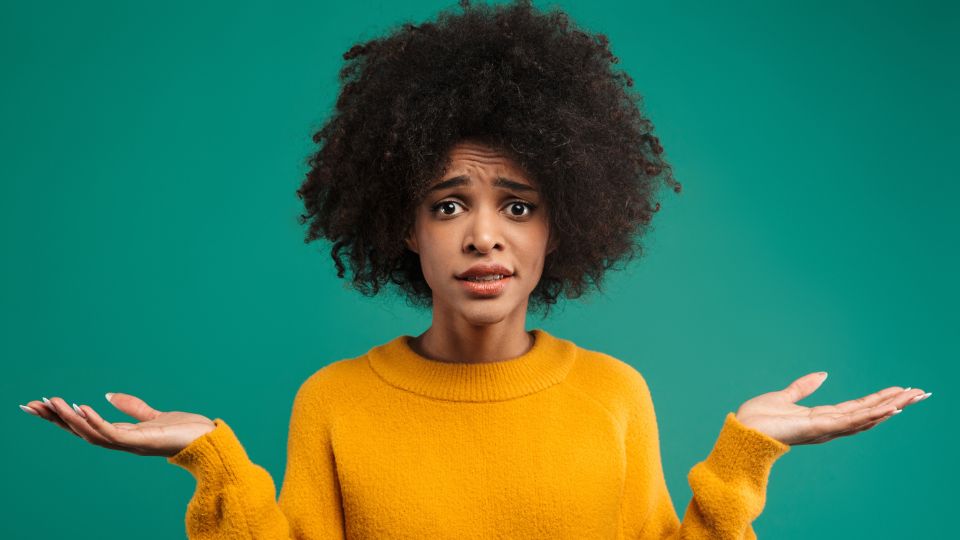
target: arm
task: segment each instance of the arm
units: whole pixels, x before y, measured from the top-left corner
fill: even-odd
[[[229,426],[222,419],[216,418],[214,430],[196,440],[174,456],[167,458],[169,462],[187,470],[196,478],[197,486],[186,512],[186,531],[189,539],[247,538],[290,539],[288,520],[274,499],[275,491],[273,480],[267,471],[250,461],[244,449]]]
[[[722,430],[708,458],[694,467],[687,476],[694,494],[682,523],[677,518],[667,492],[660,461],[658,432],[650,393],[642,376],[635,374],[631,391],[637,398],[630,405],[626,441],[628,466],[624,502],[624,526],[627,538],[683,538],[756,539],[751,523],[763,510],[769,473],[775,460],[795,446],[805,444],[821,444],[835,438],[853,435],[873,428],[910,406],[931,396],[919,389],[889,387],[866,396],[837,404],[808,407],[797,405],[798,401],[807,397],[819,388],[827,377],[827,372],[813,372],[795,380],[782,390],[764,393],[742,404],[736,414],[728,413]]]
[[[678,519],[663,476],[656,419],[651,396],[641,376],[636,391],[638,399],[627,426],[627,474],[623,505],[624,537],[634,539],[644,538],[673,539],[756,539],[751,524],[760,514],[764,506],[768,476],[774,462],[790,449],[788,445],[741,424],[733,413],[728,413],[715,445],[706,459],[693,467],[687,477],[694,494],[682,521]]]
[[[168,461],[189,471],[197,479],[197,487],[186,511],[186,530],[190,540],[231,538],[272,539],[343,538],[343,522],[338,483],[334,467],[327,418],[310,378],[297,393],[291,415],[286,472],[279,500],[275,500],[275,485],[268,472],[251,461],[234,433],[222,419],[215,419],[215,429],[192,443],[174,456],[169,457]]]

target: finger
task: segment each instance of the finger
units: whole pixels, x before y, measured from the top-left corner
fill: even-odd
[[[109,402],[123,412],[141,421],[150,421],[158,416],[162,413],[154,409],[142,400],[132,395],[123,393],[110,393],[106,395]]]
[[[897,415],[893,413],[886,415],[877,420],[870,422],[842,434],[844,436],[851,435],[865,431],[871,429],[876,426],[892,418]]]
[[[44,403],[38,400],[29,401],[26,406],[30,408],[35,415],[56,425],[73,435],[79,436],[74,432],[61,420],[57,414]]]
[[[60,417],[65,423],[85,440],[98,446],[112,447],[111,443],[89,425],[83,417],[82,417],[61,398],[55,397],[50,399],[51,403]]]
[[[891,397],[876,406],[883,406],[892,405],[901,410],[906,407],[915,404],[921,400],[920,398],[924,395],[924,391],[920,389],[910,389],[912,390],[902,392]]]
[[[38,412],[32,409],[28,406],[27,406],[20,404],[19,407],[25,412],[34,416],[40,416]]]
[[[900,405],[900,408],[903,408],[914,405],[932,395],[931,393],[927,393],[921,389],[914,389],[908,393],[904,393],[902,397],[898,396],[897,400]]]
[[[828,413],[815,415],[811,418],[814,434],[814,440],[826,437],[830,437],[884,417],[899,409],[896,405],[888,403],[869,408],[865,408],[848,413]]]
[[[129,451],[142,439],[135,436],[131,433],[129,428],[120,428],[104,420],[93,408],[88,405],[80,405],[81,410],[85,413],[86,417],[85,419],[89,426],[118,449]]]
[[[833,406],[824,406],[828,409],[824,412],[848,413],[866,407],[873,407],[886,401],[898,395],[905,389],[895,386],[887,388],[866,396],[837,404]]]
[[[907,407],[918,403],[930,395],[921,389],[914,389],[888,392],[899,388],[895,387],[880,392],[887,392],[888,397],[870,409],[864,409],[848,413],[850,418],[856,418],[868,415],[870,411],[889,411],[876,419],[869,420],[858,426],[854,426],[834,432],[826,433],[819,437],[811,440],[809,444],[815,444],[825,442],[841,436],[846,436],[858,433],[872,428],[893,416],[896,411],[901,411]]]
[[[893,413],[897,410],[902,411],[902,410],[923,400],[931,394],[926,393],[921,389],[913,389],[897,394],[883,402],[874,408],[886,408],[891,405],[897,408],[876,420],[866,422],[865,424],[835,433],[827,434],[819,438],[810,441],[811,444],[826,442],[838,437],[852,435],[870,429],[896,415]]]
[[[797,379],[787,386],[783,391],[791,402],[795,403],[800,400],[808,396],[818,389],[826,379],[826,372],[813,372]]]
[[[810,441],[810,444],[818,444],[826,442],[839,437],[852,435],[872,428],[886,421],[896,415],[891,413],[884,416],[876,420],[871,421],[851,429],[836,433],[826,435],[817,439]]]
[[[59,416],[52,407],[41,401],[34,400],[27,403],[27,405],[37,413],[40,417],[53,423],[73,435],[80,437],[77,433],[70,428]]]

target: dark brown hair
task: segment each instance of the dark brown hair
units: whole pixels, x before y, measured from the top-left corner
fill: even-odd
[[[312,138],[320,147],[308,160],[310,169],[297,193],[306,207],[300,225],[310,221],[305,243],[322,238],[332,242],[331,254],[341,279],[349,263],[354,287],[367,296],[376,295],[388,282],[396,285],[415,306],[431,307],[432,298],[416,253],[408,250],[403,240],[413,222],[426,185],[444,171],[448,150],[461,139],[476,138],[506,152],[538,182],[549,209],[551,232],[557,235],[558,248],[545,259],[543,275],[530,297],[530,310],[551,306],[562,293],[571,298],[581,297],[591,284],[599,288],[605,271],[640,254],[639,240],[660,205],[655,199],[661,181],[680,191],[650,121],[640,112],[642,97],[634,91],[631,77],[611,66],[619,61],[609,50],[607,36],[578,29],[560,9],[540,13],[528,0],[494,6],[474,5],[462,0],[460,13],[442,11],[433,22],[403,24],[387,35],[352,46],[343,56],[345,63],[340,72],[341,88],[333,114]]]

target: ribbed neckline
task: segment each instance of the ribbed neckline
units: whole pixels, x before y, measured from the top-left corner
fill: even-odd
[[[533,329],[532,333],[535,340],[531,349],[518,357],[490,363],[462,363],[437,361],[422,356],[412,349],[409,342],[414,336],[402,335],[382,345],[372,348],[367,354],[371,368],[388,383],[396,387],[425,396],[444,400],[478,402],[506,400],[534,393],[561,382],[569,372],[575,360],[576,345],[569,341],[555,337],[541,329]]]

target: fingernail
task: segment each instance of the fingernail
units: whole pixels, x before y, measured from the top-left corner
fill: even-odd
[[[105,396],[106,399],[112,403],[111,399],[113,395],[113,393],[106,393]]]
[[[922,399],[920,400],[930,397],[932,394],[932,392],[928,392],[919,397]]]
[[[40,416],[38,415],[40,414],[30,407],[29,406],[19,405],[19,406],[23,411],[33,415]]]
[[[902,409],[895,409],[891,414],[893,415],[900,414],[902,411]]]
[[[911,387],[907,387],[903,390],[906,391],[910,390],[913,388]]]
[[[42,399],[45,404],[46,405],[52,410],[54,410],[54,406],[53,405],[48,398],[44,397]]]
[[[86,418],[86,414],[74,403],[72,405],[73,409],[77,412],[77,414],[84,418]]]

